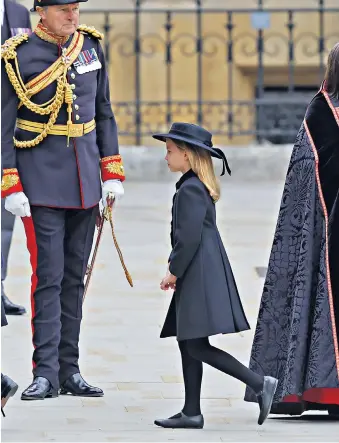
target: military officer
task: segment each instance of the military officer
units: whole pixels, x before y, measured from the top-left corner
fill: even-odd
[[[7,315],[21,315],[27,313],[24,307],[13,303],[7,296],[4,289],[4,282],[7,276],[7,269],[8,259],[12,238],[15,220],[15,216],[4,209],[4,200],[1,201],[1,248],[3,261],[1,271],[1,290],[2,304],[4,311]],[[0,0],[1,12],[1,44],[11,37],[23,33],[31,33],[31,25],[29,12],[25,7],[10,0]]]
[[[93,28],[79,24],[79,4],[88,0],[35,0],[33,10],[38,12],[41,19],[31,36],[25,35],[13,37],[2,47],[3,93],[2,144],[3,173],[2,190],[6,209],[23,220],[33,269],[32,282],[33,383],[22,394],[22,400],[42,399],[68,393],[81,396],[103,396],[101,388],[91,386],[80,376],[78,343],[82,313],[82,299],[85,273],[92,245],[100,198],[106,206],[109,194],[118,200],[123,194],[124,171],[118,145],[117,127],[111,107],[107,70],[100,41],[103,36]]]

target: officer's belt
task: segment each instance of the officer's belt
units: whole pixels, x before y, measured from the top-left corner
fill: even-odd
[[[72,138],[76,137],[80,137],[93,131],[96,127],[96,123],[94,119],[89,122],[83,124],[79,124],[61,125],[57,124],[52,126],[48,133],[51,135],[68,136]],[[42,133],[46,126],[46,124],[19,119],[17,119],[16,123],[16,127],[23,130],[36,133]]]

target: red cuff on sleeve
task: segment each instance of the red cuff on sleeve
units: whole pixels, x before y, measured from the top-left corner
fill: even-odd
[[[118,179],[122,181],[126,180],[125,179],[124,168],[122,161],[121,155],[112,155],[114,156],[105,157],[101,159],[101,173],[102,181],[104,182],[108,180],[114,179]]]
[[[11,169],[4,169],[3,171],[3,175],[1,185],[1,197],[4,198],[15,192],[22,192],[23,190],[21,182],[19,177],[18,170],[15,168]]]

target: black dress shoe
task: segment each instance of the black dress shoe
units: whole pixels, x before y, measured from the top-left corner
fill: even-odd
[[[18,388],[18,386],[12,379],[5,375],[1,374],[1,411],[3,416],[5,416],[3,409],[7,402],[10,397],[14,396]]]
[[[154,421],[155,425],[165,428],[170,428],[174,429],[174,428],[197,429],[202,429],[204,425],[204,420],[203,415],[190,416],[186,416],[183,412],[181,412],[167,419],[159,419]]]
[[[258,401],[260,408],[260,412],[258,420],[258,424],[261,425],[263,424],[270,412],[272,405],[275,392],[278,384],[278,380],[272,377],[266,376],[264,378],[264,382],[262,391],[257,395]]]
[[[21,396],[21,400],[43,400],[46,398],[54,398],[58,396],[57,390],[53,388],[50,382],[46,378],[42,377],[35,377],[32,384],[24,391]]]
[[[14,304],[13,302],[9,300],[9,299],[6,295],[2,295],[3,304],[4,306],[6,316],[7,315],[22,315],[26,313],[26,309],[22,306]]]
[[[330,417],[334,419],[339,420],[339,405],[333,405],[335,404],[328,406],[328,413]]]
[[[73,396],[90,397],[101,397],[105,394],[100,388],[91,386],[83,379],[80,373],[76,373],[71,376],[61,385],[60,394],[63,395],[72,394]]]

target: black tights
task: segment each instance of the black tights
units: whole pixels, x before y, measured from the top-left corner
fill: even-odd
[[[180,341],[178,342],[182,359],[183,374],[185,387],[185,404],[183,409],[183,413],[188,416],[192,416],[201,414],[200,405],[200,396],[202,377],[203,372],[202,363],[203,362],[243,382],[252,389],[255,393],[259,393],[263,386],[264,377],[255,373],[246,367],[228,353],[212,346],[209,342],[208,337]]]

